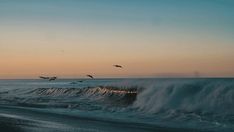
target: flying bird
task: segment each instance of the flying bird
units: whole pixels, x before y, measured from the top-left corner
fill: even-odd
[[[50,81],[56,80],[58,78],[56,77],[50,77],[49,80]]]
[[[120,68],[124,68],[120,65],[112,65],[115,67]]]
[[[91,79],[95,78],[91,75],[86,75],[86,76],[91,78]]]
[[[50,77],[39,76],[39,78],[44,79],[49,79]]]
[[[56,77],[49,77],[39,76],[39,78],[44,79],[51,81],[56,80],[58,78]]]

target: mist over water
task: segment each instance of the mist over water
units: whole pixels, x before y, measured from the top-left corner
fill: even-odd
[[[47,124],[53,124],[60,127],[59,131],[78,131],[108,131],[114,128],[117,131],[136,131],[185,131],[225,131],[229,132],[234,130],[234,79],[202,79],[102,79],[86,80],[82,83],[71,79],[61,79],[56,81],[34,80],[0,80],[0,124],[7,124],[1,119],[8,118],[12,120],[11,124],[27,131],[36,128],[41,128],[37,131],[54,130],[57,128]],[[23,120],[21,124],[14,125],[16,119]],[[76,126],[79,121],[87,125]],[[40,122],[37,126],[29,127],[28,124],[36,124]]]

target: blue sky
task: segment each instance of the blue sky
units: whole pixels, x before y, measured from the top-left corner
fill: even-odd
[[[51,70],[53,64],[46,65],[47,61],[52,62],[61,57],[60,62],[56,61],[55,63],[67,64],[72,67],[79,66],[96,65],[102,67],[103,65],[99,63],[107,64],[117,61],[131,67],[136,64],[148,69],[145,73],[136,68],[131,71],[123,73],[116,73],[111,71],[105,72],[99,69],[92,70],[93,72],[100,71],[97,75],[104,76],[149,76],[166,73],[188,74],[194,71],[200,71],[209,76],[230,76],[234,75],[232,59],[234,56],[234,1],[230,0],[19,0],[0,0],[0,48],[2,58],[8,58],[3,62],[10,65],[19,61],[29,63],[34,66],[38,63],[31,60],[41,58],[41,63],[45,63],[44,69],[36,68],[24,75],[26,71],[21,68],[13,67],[9,69],[7,67],[0,69],[0,71],[6,71],[3,77],[10,71],[14,71],[11,76],[32,76],[39,73],[33,71],[46,72],[50,74],[60,74],[65,76],[69,76],[73,73],[75,68],[67,73],[59,73],[60,69],[65,69],[65,66],[55,71]],[[47,54],[54,54],[55,56],[44,62],[43,59]],[[67,52],[64,56],[57,55],[60,50]],[[83,58],[84,60],[72,62],[77,56]],[[88,51],[92,51],[95,55],[86,56]],[[178,70],[182,65],[190,67],[185,70],[182,68]],[[20,56],[16,61],[13,56]],[[92,57],[99,61],[92,62]],[[83,68],[84,72],[92,69],[87,69]],[[74,74],[78,76],[79,71]],[[108,57],[105,53],[109,53]],[[156,71],[154,67],[158,67]]]
[[[233,26],[234,19],[233,17],[234,13],[233,5],[234,7],[234,2],[230,0],[143,0],[145,1],[139,0],[40,0],[42,1],[34,0],[23,0],[19,1],[15,0],[1,0],[0,7],[1,13],[1,18],[9,21],[13,20],[24,21],[45,21],[53,23],[55,19],[65,23],[74,23],[80,22],[89,24],[93,24],[100,25],[98,24],[123,25],[128,26],[134,24],[144,24],[148,26],[163,24],[162,25],[174,26],[199,27],[209,27],[218,29],[220,28],[231,31],[229,28]]]

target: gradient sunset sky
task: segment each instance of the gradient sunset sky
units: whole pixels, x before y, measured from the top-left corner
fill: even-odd
[[[200,76],[219,77],[234,77],[234,0],[0,0],[0,78],[36,78],[40,75],[57,76],[66,78],[83,77],[87,74],[92,74],[97,77],[187,77],[199,72]],[[113,64],[120,64],[124,66],[122,70],[112,67]]]

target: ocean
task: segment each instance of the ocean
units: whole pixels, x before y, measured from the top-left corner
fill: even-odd
[[[59,79],[54,81],[50,81],[37,79],[0,80],[0,132],[8,132],[234,132],[234,79],[230,78],[171,78],[125,79]]]

